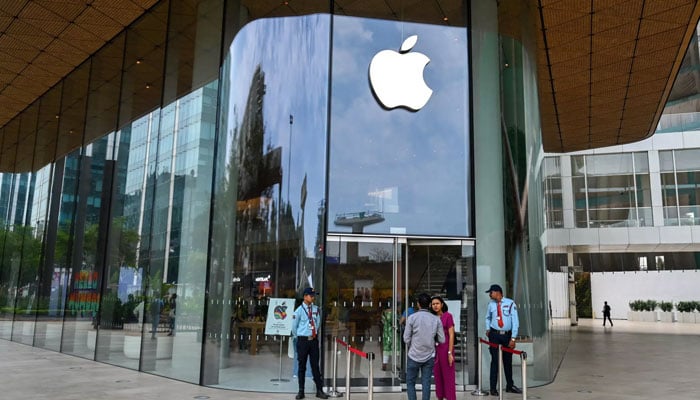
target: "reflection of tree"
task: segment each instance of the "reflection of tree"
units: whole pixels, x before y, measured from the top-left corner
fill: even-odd
[[[369,252],[369,257],[370,261],[377,262],[382,262],[393,261],[393,254],[385,248],[379,247],[373,247]]]

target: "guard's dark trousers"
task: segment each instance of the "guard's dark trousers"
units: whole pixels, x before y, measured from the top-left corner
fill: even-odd
[[[310,362],[313,378],[316,385],[317,392],[323,390],[323,382],[319,367],[319,345],[318,336],[312,340],[307,337],[298,336],[297,341],[298,363],[298,373],[299,393],[305,393],[305,381],[307,361],[307,357],[310,357]]]

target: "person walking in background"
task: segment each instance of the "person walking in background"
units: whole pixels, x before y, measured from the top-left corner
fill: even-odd
[[[169,303],[170,308],[169,309],[169,331],[168,336],[173,336],[175,333],[176,312],[177,304],[177,293],[172,293]]]
[[[320,351],[319,347],[318,332],[321,320],[320,312],[317,306],[313,304],[316,294],[313,288],[306,288],[303,292],[303,303],[295,310],[292,325],[292,334],[296,340],[298,359],[298,381],[299,391],[295,398],[298,400],[305,398],[305,383],[307,359],[310,358],[310,362],[313,378],[316,385],[316,397],[323,399],[328,399],[329,395],[323,392],[323,380],[320,372],[319,361],[319,355]]]
[[[437,344],[436,351],[434,371],[436,394],[437,399],[456,400],[455,362],[454,357],[455,329],[454,320],[452,314],[448,312],[448,307],[441,296],[433,296],[431,305],[433,314],[437,315],[440,318],[446,339],[444,343]]]
[[[606,320],[607,319],[610,323],[611,328],[613,324],[613,323],[611,319],[611,308],[608,304],[607,301],[604,301],[603,314],[603,326],[605,326]]]
[[[516,345],[516,339],[519,327],[519,320],[516,305],[513,300],[504,297],[502,289],[499,285],[494,284],[486,291],[491,299],[486,312],[486,335],[489,342],[499,345],[514,349]],[[507,383],[506,392],[513,393],[522,393],[522,391],[514,385],[512,375],[512,353],[502,351],[504,375]],[[490,378],[490,394],[497,397],[499,394],[496,388],[498,380],[498,355],[499,353],[498,348],[489,347],[489,351],[491,355]]]
[[[431,297],[425,293],[418,295],[418,303],[419,311],[409,316],[406,321],[406,326],[403,337],[408,349],[406,379],[408,400],[417,400],[415,384],[419,371],[421,375],[422,389],[422,400],[430,400],[430,383],[435,361],[435,343],[445,343],[445,337],[443,328],[439,318],[429,312]]]

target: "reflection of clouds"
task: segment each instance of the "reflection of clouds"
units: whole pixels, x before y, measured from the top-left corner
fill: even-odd
[[[308,15],[310,16],[261,19],[247,24],[236,36],[230,48],[230,58],[231,68],[227,77],[231,83],[227,94],[229,101],[227,130],[232,131],[242,120],[252,76],[259,64],[265,74],[265,93],[263,106],[265,146],[282,147],[282,190],[283,200],[291,202],[294,218],[301,217],[301,188],[304,177],[308,174],[304,237],[307,255],[314,255],[317,222],[316,208],[325,196],[324,179],[326,147],[329,43],[330,15]],[[290,130],[289,114],[295,118]],[[289,199],[285,198],[289,188]],[[290,151],[290,133],[292,142]]]
[[[340,39],[334,43],[331,150],[330,200],[329,204],[331,219],[335,213],[359,211],[368,203],[368,193],[374,190],[397,186],[400,198],[400,215],[385,214],[386,222],[366,227],[365,232],[388,232],[391,226],[408,226],[408,233],[439,234],[466,234],[467,204],[465,193],[468,186],[466,171],[468,164],[468,94],[466,29],[451,28],[341,17],[336,17],[334,35]],[[419,38],[414,50],[425,54],[432,60],[425,69],[425,79],[435,93],[423,110],[414,113],[401,109],[386,111],[379,106],[372,95],[367,79],[367,67],[372,56],[378,51],[386,48],[398,49],[402,38],[418,33]],[[373,33],[370,45],[342,39],[354,37],[345,31],[347,22],[352,32],[361,31],[358,22]],[[348,68],[347,60],[352,60],[358,67]],[[335,57],[339,52],[343,58]]]

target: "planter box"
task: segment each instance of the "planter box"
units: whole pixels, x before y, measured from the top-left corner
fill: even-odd
[[[136,359],[140,358],[141,346],[141,335],[124,335],[123,338],[123,350],[124,354],[127,358]]]
[[[157,337],[156,352],[156,359],[167,359],[172,358],[173,347],[173,343],[174,337],[172,336],[163,336]]]
[[[674,313],[671,311],[667,312],[661,311],[659,313],[659,321],[668,323],[675,322]]]
[[[628,320],[632,321],[651,322],[656,322],[658,319],[656,311],[628,311]]]
[[[683,323],[696,323],[696,313],[680,312],[679,313],[679,317],[678,322]]]

